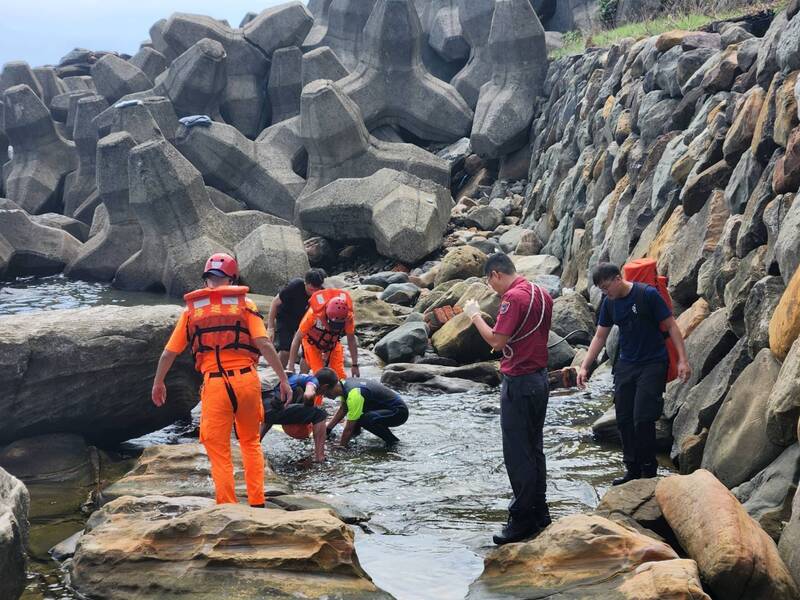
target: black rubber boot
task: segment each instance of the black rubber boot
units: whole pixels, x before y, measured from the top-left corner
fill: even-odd
[[[656,463],[649,464],[643,464],[641,472],[641,478],[654,478],[657,476],[658,464]]]
[[[546,502],[536,506],[534,510],[534,514],[537,525],[542,529],[544,529],[552,523],[552,519],[550,514],[548,504],[547,506]]]
[[[528,519],[526,520],[516,519],[512,517],[500,533],[493,536],[493,540],[495,544],[500,545],[519,542],[537,535],[541,530],[535,519]]]
[[[612,486],[617,486],[621,485],[630,481],[636,480],[641,478],[641,472],[626,471],[622,477],[614,479],[612,482]]]

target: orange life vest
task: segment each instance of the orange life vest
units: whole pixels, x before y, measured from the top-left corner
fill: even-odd
[[[332,327],[326,315],[326,309],[328,302],[334,298],[341,297],[346,301],[349,311],[348,320],[353,318],[353,307],[352,300],[348,292],[338,289],[323,289],[314,293],[309,300],[309,308],[312,312],[314,317],[314,324],[311,330],[306,334],[306,338],[309,343],[324,352],[331,352],[344,334],[344,328]]]
[[[671,312],[674,306],[668,290],[668,279],[664,276],[658,274],[656,261],[651,258],[635,259],[624,265],[622,270],[626,281],[642,283],[654,287],[667,305]],[[668,357],[667,383],[678,378],[678,355],[677,350],[664,327],[659,324],[659,328],[664,336]]]
[[[242,286],[223,286],[215,288],[204,288],[187,294],[183,297],[187,304],[187,338],[195,359],[195,366],[199,371],[203,353],[214,352],[221,372],[222,368],[219,352],[225,350],[243,354],[257,362],[261,353],[253,344],[247,325],[248,314],[259,314],[248,306],[246,296],[249,288]]]

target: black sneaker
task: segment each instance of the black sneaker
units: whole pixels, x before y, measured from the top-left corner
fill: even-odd
[[[612,481],[612,486],[617,486],[621,485],[630,481],[636,480],[641,478],[641,473],[626,471],[623,476]]]
[[[510,543],[514,543],[522,541],[528,538],[534,537],[541,532],[541,527],[537,524],[536,520],[529,520],[523,521],[518,519],[510,518],[508,523],[499,534],[493,535],[493,540],[496,545],[502,545]]]

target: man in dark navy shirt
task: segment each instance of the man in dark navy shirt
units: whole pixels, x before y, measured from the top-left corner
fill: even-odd
[[[655,477],[657,471],[655,425],[662,411],[668,364],[668,356],[662,328],[667,331],[678,352],[678,376],[684,381],[688,380],[691,370],[688,364],[682,335],[668,306],[654,287],[626,281],[617,266],[607,263],[599,263],[592,273],[594,284],[605,294],[599,313],[597,330],[578,374],[578,385],[584,387],[588,377],[588,370],[604,346],[612,325],[619,325],[619,352],[614,369],[615,405],[617,424],[621,438],[626,472],[623,477],[614,480],[613,484],[618,485],[634,479]]]

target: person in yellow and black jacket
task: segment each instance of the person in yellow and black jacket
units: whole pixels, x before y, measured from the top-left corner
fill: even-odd
[[[326,428],[329,434],[342,419],[346,419],[346,423],[340,442],[340,446],[346,446],[352,437],[359,435],[362,428],[382,439],[388,447],[394,446],[399,440],[389,428],[401,426],[408,420],[409,414],[407,405],[397,393],[375,380],[357,378],[339,379],[335,371],[329,368],[322,368],[316,374],[320,393],[331,399],[339,398],[341,403],[337,412],[328,423]]]
[[[205,287],[184,296],[187,306],[160,357],[152,389],[152,400],[156,406],[163,406],[167,400],[164,378],[178,355],[190,346],[197,370],[202,373],[200,439],[209,457],[217,504],[237,502],[231,456],[230,436],[235,421],[244,468],[248,501],[252,507],[265,506],[264,481],[264,459],[260,443],[259,431],[263,416],[260,381],[255,368],[262,355],[278,376],[281,399],[290,401],[292,391],[275,349],[268,338],[264,322],[254,303],[246,297],[247,287],[233,285],[238,276],[238,264],[232,256],[220,253],[209,257],[203,272]]]

